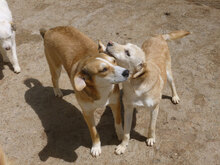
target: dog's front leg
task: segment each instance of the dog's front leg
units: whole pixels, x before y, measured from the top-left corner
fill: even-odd
[[[120,90],[118,85],[115,85],[114,91],[112,95],[110,96],[109,105],[112,111],[114,119],[115,130],[118,138],[118,140],[122,140],[123,136],[122,120],[121,117],[121,111],[120,94]]]
[[[125,151],[129,142],[130,137],[131,123],[132,125],[133,112],[134,108],[132,104],[125,104],[124,109],[124,136],[121,144],[117,146],[115,151],[117,155],[122,154],[125,152]]]
[[[18,73],[21,71],[18,61],[17,57],[16,48],[15,36],[15,32],[13,30],[12,39],[12,53],[13,63],[13,67],[15,72]]]
[[[91,152],[92,156],[96,157],[100,155],[101,153],[101,144],[98,132],[97,131],[95,126],[94,111],[83,111],[83,115],[86,122],[88,126],[92,140],[92,145]]]
[[[3,62],[7,62],[6,63],[10,62],[9,58],[7,57],[7,53],[4,48],[0,47],[0,53],[2,54]]]
[[[155,136],[156,122],[158,114],[159,108],[159,104],[151,108],[151,116],[149,128],[147,143],[147,145],[152,146],[153,146],[153,145],[155,142]]]
[[[114,121],[115,128],[118,139],[118,140],[122,140],[123,136],[123,131],[121,117],[121,111],[120,100],[117,100],[119,101],[115,104],[109,104],[109,106],[110,106],[113,113]]]

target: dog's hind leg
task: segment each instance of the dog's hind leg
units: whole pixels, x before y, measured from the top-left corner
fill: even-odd
[[[61,65],[57,67],[56,65],[56,67],[50,64],[49,65],[49,66],[51,74],[52,77],[51,77],[53,85],[53,88],[55,96],[60,97],[64,96],[63,95],[62,92],[59,87],[59,79],[62,67],[61,66]]]
[[[166,70],[167,68],[166,75],[167,73],[167,78],[172,91],[172,102],[176,104],[178,104],[180,101],[179,97],[177,93],[173,77],[171,69],[171,64],[172,63],[168,62],[167,66]]]
[[[60,97],[64,96],[63,95],[63,94],[59,87],[59,81],[60,75],[62,68],[61,64],[60,66],[56,68],[56,69],[51,72],[53,72],[52,75],[52,81],[54,88],[53,88],[55,96]]]
[[[55,96],[60,97],[64,96],[63,95],[62,92],[59,87],[59,80],[61,72],[62,66],[58,61],[52,61],[52,57],[51,59],[49,55],[50,55],[50,54],[46,52],[46,49],[45,52],[46,58],[48,62],[49,68],[51,73],[51,77],[53,85],[53,88]]]
[[[148,135],[147,141],[147,145],[149,146],[153,146],[154,142],[155,144],[155,138],[156,138],[155,134],[156,124],[159,108],[159,104],[155,106],[151,109],[151,116]]]
[[[12,53],[13,67],[15,72],[18,73],[21,71],[18,61],[17,57],[16,48],[15,36],[15,32],[13,32],[12,37]]]

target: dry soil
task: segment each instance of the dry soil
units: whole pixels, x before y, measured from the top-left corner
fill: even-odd
[[[13,73],[10,65],[5,65],[0,58],[0,142],[10,160],[19,165],[54,165],[85,164],[138,165],[147,164],[154,165],[220,165],[220,28],[220,0],[96,0],[92,1],[86,0],[8,0],[15,21],[17,25],[17,52],[22,72],[18,74]],[[149,148],[145,142],[148,128],[149,114],[146,110],[135,111],[130,143],[125,154],[118,156],[114,154],[115,147],[119,144],[114,131],[112,113],[108,108],[104,111],[100,110],[96,113],[98,130],[100,134],[102,143],[102,153],[100,157],[94,159],[90,154],[91,141],[88,129],[81,114],[68,78],[64,70],[59,84],[65,95],[62,99],[56,98],[53,93],[49,70],[44,56],[42,40],[39,34],[39,28],[51,28],[60,25],[72,25],[80,30],[96,41],[100,38],[105,44],[110,40],[122,43],[131,42],[140,46],[145,39],[154,34],[165,33],[180,29],[189,30],[192,34],[180,40],[169,42],[172,59],[172,67],[178,93],[181,99],[180,104],[174,105],[170,100],[171,92],[168,86],[164,90],[164,98],[161,102],[161,106],[157,123],[156,142],[155,146]]]

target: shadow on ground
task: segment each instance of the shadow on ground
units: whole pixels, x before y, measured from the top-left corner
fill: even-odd
[[[91,140],[89,132],[87,126],[81,113],[75,106],[68,102],[63,99],[55,97],[53,91],[53,87],[44,87],[38,80],[31,78],[24,80],[24,84],[29,88],[25,94],[25,100],[32,108],[38,116],[41,121],[45,131],[47,138],[47,144],[39,153],[39,157],[42,161],[46,161],[49,157],[53,157],[62,159],[69,162],[74,162],[78,157],[75,150],[81,146],[88,147],[88,157],[89,155],[89,149],[91,146]],[[105,111],[102,115],[100,120],[97,126],[98,131],[100,135],[102,146],[109,145],[118,145],[119,143],[116,136],[113,122],[114,123],[111,110],[107,107]],[[142,141],[147,139],[136,132],[132,130],[131,136],[135,139]],[[69,94],[74,93],[73,90],[62,90],[64,96]],[[136,113],[134,113],[133,128],[135,127],[136,119]]]

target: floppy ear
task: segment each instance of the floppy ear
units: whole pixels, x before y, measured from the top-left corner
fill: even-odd
[[[12,31],[16,31],[16,24],[13,22],[11,22],[11,27]]]
[[[83,79],[79,73],[77,73],[74,77],[74,85],[77,91],[82,91],[86,86],[85,80]]]
[[[103,43],[99,40],[98,41],[98,49],[99,53],[101,53],[105,52],[106,48],[104,45],[105,44],[101,44]]]
[[[131,77],[134,79],[138,77],[146,72],[145,64],[144,63],[140,63],[137,67],[137,72]]]

